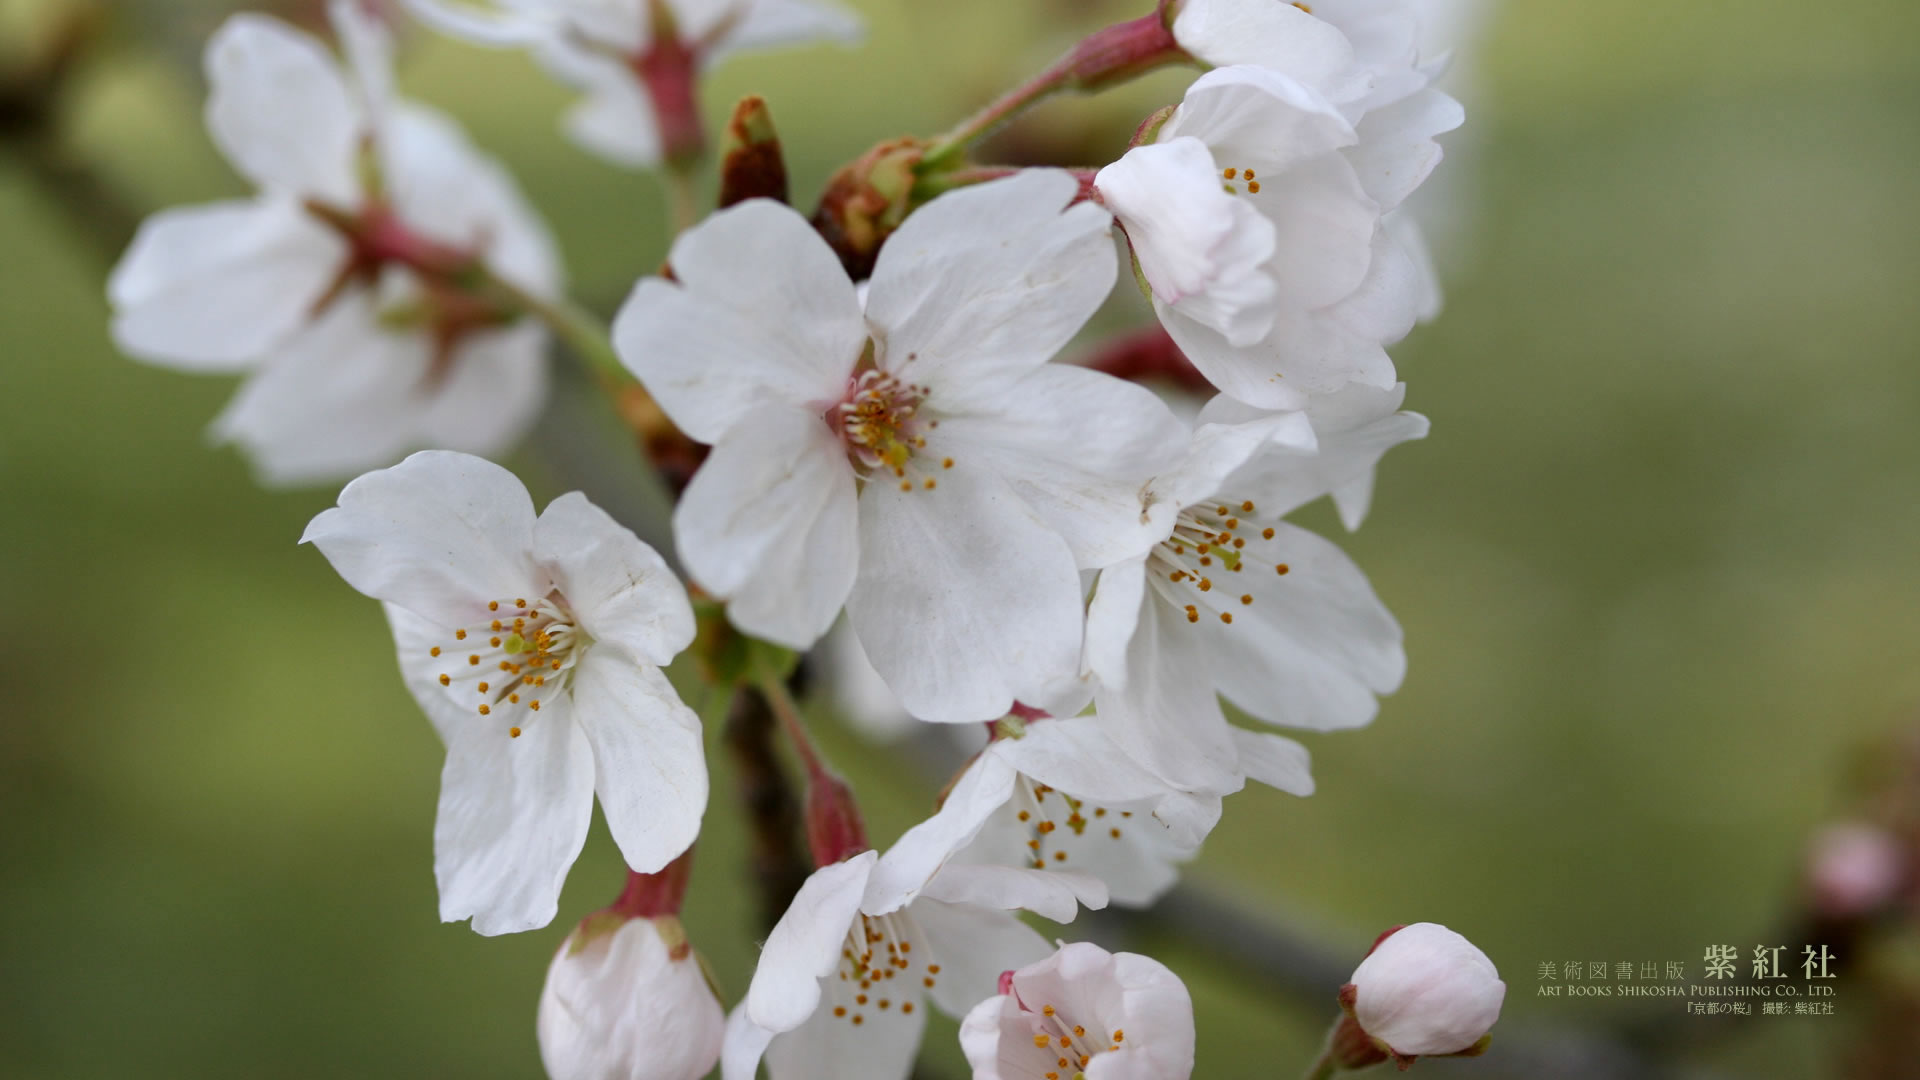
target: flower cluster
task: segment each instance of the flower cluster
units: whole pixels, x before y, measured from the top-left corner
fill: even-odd
[[[597,803],[631,872],[620,900],[576,927],[554,959],[537,1021],[543,1057],[554,1078],[696,1078],[718,1063],[727,1079],[908,1075],[931,1008],[957,1018],[975,1077],[1186,1078],[1194,1068],[1193,1008],[1181,981],[1154,960],[1077,943],[1054,949],[1018,912],[1066,923],[1082,908],[1150,905],[1168,890],[1249,779],[1304,797],[1315,788],[1306,747],[1272,728],[1318,733],[1367,725],[1406,670],[1400,627],[1352,560],[1288,516],[1325,495],[1351,530],[1366,518],[1381,457],[1426,433],[1385,350],[1438,306],[1419,231],[1402,205],[1441,160],[1437,137],[1463,120],[1426,57],[1413,0],[1163,0],[1152,14],[1098,33],[1042,76],[942,137],[888,140],[839,172],[812,216],[786,206],[784,177],[681,230],[659,274],[641,279],[605,332],[566,300],[551,240],[504,174],[442,117],[394,93],[389,28],[354,0],[332,0],[344,66],[318,41],[266,17],[236,16],[208,45],[209,128],[256,198],[155,216],[109,283],[116,340],[137,358],[197,372],[252,372],[217,428],[277,484],[357,476],[304,534],[353,588],[383,603],[405,683],[447,747],[434,849],[442,917],[493,935],[548,925]],[[422,22],[483,45],[524,49],[585,96],[565,125],[587,151],[692,181],[708,147],[697,104],[700,74],[722,57],[764,46],[857,39],[859,21],[826,0],[407,0]],[[679,918],[708,793],[701,720],[680,698],[686,679],[767,703],[805,768],[812,871],[770,930],[748,992],[726,1015]],[[926,819],[883,850],[870,844],[850,786],[824,764],[787,689],[783,656],[814,649],[842,619],[888,694],[914,720],[990,732]],[[676,439],[693,468],[671,518],[676,566],[577,492],[537,509],[517,477],[492,461],[526,430],[542,399],[550,334],[597,367],[651,440]],[[1473,1049],[1499,1012],[1492,964],[1456,934],[1421,924],[1382,942],[1342,998],[1363,1051],[1326,1059],[1339,1067]],[[1174,64],[1203,72],[1102,168],[1000,167],[969,162],[968,148],[1001,119],[1056,90],[1091,89]],[[1182,388],[1157,390],[1106,364],[1062,359],[1124,279],[1141,285]],[[737,122],[762,171],[780,168],[773,138]]]

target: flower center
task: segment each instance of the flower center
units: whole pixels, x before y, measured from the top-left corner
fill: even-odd
[[[1022,999],[1019,1007],[1028,1014],[1033,1030],[1032,1040],[1035,1050],[1052,1058],[1038,1070],[1045,1080],[1060,1080],[1064,1077],[1079,1080],[1092,1058],[1100,1053],[1120,1050],[1125,1041],[1125,1031],[1117,1028],[1109,1033],[1091,1031],[1082,1024],[1075,1023],[1052,1004],[1044,1004],[1036,1011]]]
[[[1241,193],[1240,182],[1244,182],[1244,189],[1247,194],[1257,194],[1262,190],[1254,169],[1248,168],[1227,167],[1223,171],[1223,186],[1228,193],[1237,195]]]
[[[1069,848],[1075,840],[1086,840],[1090,826],[1096,839],[1103,834],[1109,842],[1122,840],[1134,812],[1093,806],[1020,773],[1016,782],[1014,796],[1009,805],[1026,831],[1029,866],[1034,869],[1045,869],[1050,865],[1067,863],[1070,858]]]
[[[920,995],[936,986],[942,966],[928,961],[923,944],[919,955],[915,955],[915,941],[925,942],[912,918],[904,910],[884,916],[859,915],[849,928],[843,946],[836,980],[827,986],[832,1015],[857,1027],[864,1026],[868,1009],[886,1012],[896,1008],[901,1015],[912,1015]]]
[[[450,642],[430,648],[430,656],[441,659],[446,667],[437,680],[462,705],[507,726],[507,734],[516,739],[542,707],[541,701],[568,688],[574,667],[591,640],[578,626],[564,600],[557,592],[531,603],[525,598],[489,602],[490,618],[455,630]]]
[[[1261,557],[1264,546],[1275,538],[1276,528],[1253,519],[1258,510],[1252,500],[1235,501],[1222,497],[1219,501],[1185,508],[1179,513],[1172,534],[1155,548],[1149,559],[1149,578],[1161,596],[1183,610],[1189,623],[1200,623],[1202,606],[1216,613],[1222,624],[1233,624],[1233,607],[1253,605],[1253,594],[1232,588],[1229,576],[1243,572],[1250,565],[1268,565]],[[1292,572],[1288,563],[1272,562],[1274,572],[1281,577]]]
[[[827,411],[826,418],[847,449],[848,456],[861,480],[871,480],[880,473],[890,473],[904,491],[914,491],[916,484],[926,489],[936,488],[931,455],[924,454],[928,446],[927,434],[940,424],[923,410],[929,392],[926,387],[904,383],[891,374],[869,368],[850,379],[846,396]],[[937,464],[940,469],[953,468],[953,458],[943,456]]]

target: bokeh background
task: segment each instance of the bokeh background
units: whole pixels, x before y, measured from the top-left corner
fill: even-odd
[[[1497,10],[1460,63],[1473,107],[1436,202],[1450,306],[1395,353],[1434,435],[1387,458],[1372,520],[1345,543],[1405,625],[1412,673],[1369,730],[1311,739],[1322,791],[1306,801],[1257,790],[1237,797],[1190,879],[1237,909],[1304,933],[1350,963],[1385,926],[1426,919],[1460,928],[1492,954],[1512,988],[1502,1031],[1552,1041],[1680,1006],[1534,998],[1539,962],[1685,960],[1696,975],[1707,944],[1769,944],[1811,828],[1848,807],[1858,756],[1920,707],[1920,390],[1919,7],[1880,0],[1618,0],[1605,4],[1518,0]],[[233,452],[208,449],[202,431],[233,387],[138,366],[113,352],[102,293],[117,217],[240,192],[199,127],[198,47],[232,3],[118,0],[102,43],[70,84],[58,137],[0,141],[0,800],[0,1074],[21,1080],[109,1077],[537,1077],[532,1012],[546,963],[573,920],[611,899],[621,883],[617,855],[598,825],[552,928],[498,940],[436,923],[429,840],[441,750],[399,685],[382,617],[296,539],[334,491],[262,492]],[[804,202],[834,166],[883,136],[937,130],[1139,0],[852,0],[873,23],[864,49],[741,58],[718,71],[707,104],[716,122],[741,92],[767,95]],[[408,43],[402,84],[457,115],[515,169],[560,236],[580,297],[607,311],[665,249],[659,187],[576,152],[554,127],[567,96],[518,56],[483,53],[420,34]],[[1301,1003],[1166,922],[1106,926],[1180,971],[1199,1006],[1200,1074],[1218,1080],[1295,1075],[1306,1064],[1334,1003]],[[745,990],[756,931],[728,762],[715,752],[715,794],[687,921],[730,994]],[[1717,1039],[1712,1017],[1686,1018],[1679,1061],[1706,1076],[1819,1077],[1857,1022],[1843,981],[1835,1018],[1768,1018]],[[591,400],[566,405],[513,463],[543,497],[579,483],[618,503],[626,444]],[[1140,114],[1178,96],[1181,75],[1160,75],[1118,97],[1047,106],[1007,141],[1092,165],[1116,155]],[[882,840],[926,813],[938,782],[825,718],[830,755],[854,778]],[[0,0],[0,70],[32,52],[66,0]],[[928,1034],[928,1076],[963,1076],[949,1023]],[[1314,507],[1306,522],[1337,534],[1333,515]]]

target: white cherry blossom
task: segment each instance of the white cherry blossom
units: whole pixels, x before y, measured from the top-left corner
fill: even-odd
[[[975,1080],[1036,1080],[1048,1077],[1084,1077],[1088,1080],[1188,1080],[1195,1064],[1195,1032],[1192,999],[1181,980],[1158,961],[1133,953],[1112,953],[1088,943],[1072,943],[1035,965],[1008,973],[1002,994],[982,1001],[965,1016],[959,1037]]]
[[[1226,722],[1217,694],[1266,722],[1313,731],[1364,726],[1377,712],[1376,696],[1397,689],[1406,669],[1400,629],[1357,567],[1330,542],[1283,520],[1294,508],[1330,492],[1342,492],[1351,523],[1363,515],[1374,464],[1390,445],[1425,435],[1425,419],[1396,412],[1402,393],[1354,386],[1302,413],[1264,414],[1222,397],[1205,408],[1184,464],[1154,479],[1142,496],[1142,513],[1156,524],[1161,541],[1151,552],[1102,569],[1089,610],[1085,667],[1097,681],[1095,709],[1128,754],[1175,786],[1192,792],[1231,792],[1248,776],[1264,780],[1267,757],[1247,733]]]
[[[873,878],[878,853],[867,851],[814,872],[764,944],[748,994],[729,1019],[722,1059],[723,1080],[750,1080],[764,1056],[772,1080],[905,1079],[917,1054],[929,1003],[956,1018],[994,989],[1001,972],[1036,961],[1049,951],[1044,940],[1010,912],[1024,908],[1060,922],[1072,919],[1079,905],[1103,907],[1106,897],[1097,880],[1072,873],[1044,874],[1004,867],[956,866],[943,869],[913,895]]]
[[[912,894],[948,863],[1018,866],[1047,871],[1070,870],[1094,875],[1105,883],[1113,904],[1147,907],[1176,882],[1179,865],[1191,859],[1221,815],[1219,794],[1195,794],[1178,789],[1128,756],[1099,716],[1002,721],[999,735],[966,766],[933,817],[909,830],[882,858],[873,876],[878,885]],[[1242,732],[1251,749],[1250,763],[1270,783],[1303,795],[1313,790],[1306,750],[1279,736]]]
[[[685,850],[697,834],[708,791],[700,724],[659,670],[692,641],[695,626],[686,594],[660,556],[578,493],[558,497],[538,517],[521,482],[499,466],[464,454],[432,450],[354,480],[341,493],[338,507],[319,514],[304,533],[354,589],[385,603],[404,681],[448,747],[434,845],[441,915],[446,922],[472,917],[475,931],[492,935],[543,926],[553,918],[564,876],[584,843],[596,793],[612,836],[633,870],[651,874]]]
[[[719,1059],[726,1016],[677,917],[637,918],[603,915],[589,918],[567,938],[551,961],[537,1011],[537,1031],[542,1061],[550,1080],[696,1080],[707,1075]]]
[[[583,148],[611,162],[633,168],[650,167],[699,145],[698,78],[707,67],[733,53],[825,42],[855,43],[864,32],[859,16],[832,0],[406,0],[407,6],[428,23],[477,44],[526,48],[556,77],[584,92],[585,98],[566,115],[565,130]]]
[[[1387,236],[1403,272],[1414,273],[1415,312],[1423,322],[1438,314],[1439,288],[1420,226],[1410,210],[1396,209],[1438,164],[1442,152],[1434,137],[1461,125],[1463,112],[1458,102],[1435,86],[1449,69],[1454,48],[1469,42],[1480,0],[1339,0],[1305,5],[1239,0],[1183,0],[1173,24],[1176,39],[1196,58],[1217,68],[1243,64],[1269,68],[1315,91],[1355,126],[1357,143],[1348,153],[1383,212]]]
[[[677,241],[670,260],[676,280],[643,280],[616,321],[615,342],[623,359],[683,432],[715,448],[681,499],[674,522],[678,550],[696,582],[729,602],[728,615],[744,631],[793,647],[807,648],[829,628],[843,604],[872,664],[912,714],[929,721],[984,721],[1007,714],[1014,701],[1043,702],[1074,677],[1083,621],[1080,571],[1136,555],[1154,542],[1137,500],[1140,484],[1177,456],[1185,432],[1163,403],[1139,386],[1079,367],[1046,363],[1107,296],[1116,270],[1106,211],[1074,200],[1078,185],[1065,172],[1038,170],[944,195],[910,217],[881,251],[864,306],[831,250],[795,211],[754,200],[718,214]]]
[[[275,19],[246,13],[227,20],[207,46],[207,123],[218,147],[259,192],[251,199],[167,210],[148,219],[108,281],[115,340],[125,352],[146,362],[194,373],[252,374],[213,429],[216,439],[242,446],[266,483],[291,484],[346,478],[425,446],[491,453],[506,449],[530,424],[545,397],[547,332],[527,317],[463,293],[451,278],[461,268],[480,265],[536,296],[552,296],[560,289],[560,270],[547,230],[500,167],[474,149],[449,118],[391,96],[389,42],[382,26],[351,0],[337,0],[330,9],[350,62],[346,71],[317,40]]]
[[[1126,232],[1162,323],[1188,357],[1220,389],[1260,407],[1302,409],[1310,398],[1352,384],[1391,387],[1395,372],[1384,348],[1410,331],[1431,293],[1422,265],[1383,220],[1440,160],[1432,134],[1458,123],[1458,106],[1442,95],[1418,95],[1354,122],[1338,103],[1295,77],[1270,67],[1239,65],[1203,74],[1152,138],[1097,174],[1094,190]]]

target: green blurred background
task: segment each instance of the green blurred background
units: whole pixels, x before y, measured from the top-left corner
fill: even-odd
[[[1440,920],[1485,946],[1511,985],[1505,1027],[1593,1026],[1620,1016],[1621,1003],[1535,999],[1540,961],[1698,960],[1707,944],[1761,942],[1788,898],[1808,830],[1846,805],[1848,757],[1920,704],[1920,336],[1913,319],[1920,282],[1920,8],[1880,0],[1621,0],[1605,4],[1519,0],[1498,11],[1471,57],[1472,127],[1454,139],[1447,312],[1395,354],[1434,435],[1387,458],[1371,522],[1345,543],[1405,625],[1412,673],[1370,730],[1312,739],[1321,793],[1303,802],[1262,790],[1236,797],[1192,878],[1248,909],[1308,927],[1353,960],[1386,925]],[[108,344],[102,282],[112,256],[67,214],[17,147],[0,149],[0,597],[11,620],[0,691],[0,1074],[10,1078],[540,1076],[531,1018],[546,962],[571,922],[618,891],[618,857],[598,825],[552,928],[498,940],[437,923],[429,845],[441,750],[399,685],[381,615],[295,539],[333,491],[261,492],[232,452],[208,450],[201,432],[233,387],[128,363]],[[739,59],[718,71],[707,102],[714,120],[743,92],[768,96],[805,201],[834,166],[883,136],[936,130],[1138,0],[854,0],[873,22],[866,47]],[[518,56],[483,53],[420,35],[405,55],[403,85],[456,114],[515,169],[560,236],[580,296],[607,309],[664,251],[658,186],[577,153],[555,131],[565,94]],[[198,125],[197,46],[231,4],[121,1],[106,54],[71,86],[68,145],[141,211],[240,192]],[[1200,1010],[1200,1075],[1219,1080],[1296,1075],[1332,1011],[1278,999],[1185,943],[1175,927],[1145,943],[1190,981]],[[715,795],[687,922],[731,994],[747,985],[755,930],[726,758],[714,753]],[[1849,1028],[1844,984],[1837,1018],[1771,1018],[1697,1056],[1727,1076],[1815,1077]],[[1178,96],[1181,76],[1161,75],[1119,97],[1047,106],[1018,134],[1097,162],[1117,153],[1140,114]],[[827,730],[831,753],[855,778],[882,840],[925,814],[935,786],[843,730]],[[0,63],[27,48],[57,0],[0,0]],[[543,497],[572,477],[537,447],[513,461]],[[934,1076],[962,1075],[950,1024],[932,1027],[926,1057]],[[1314,507],[1307,523],[1337,533],[1332,514]]]

